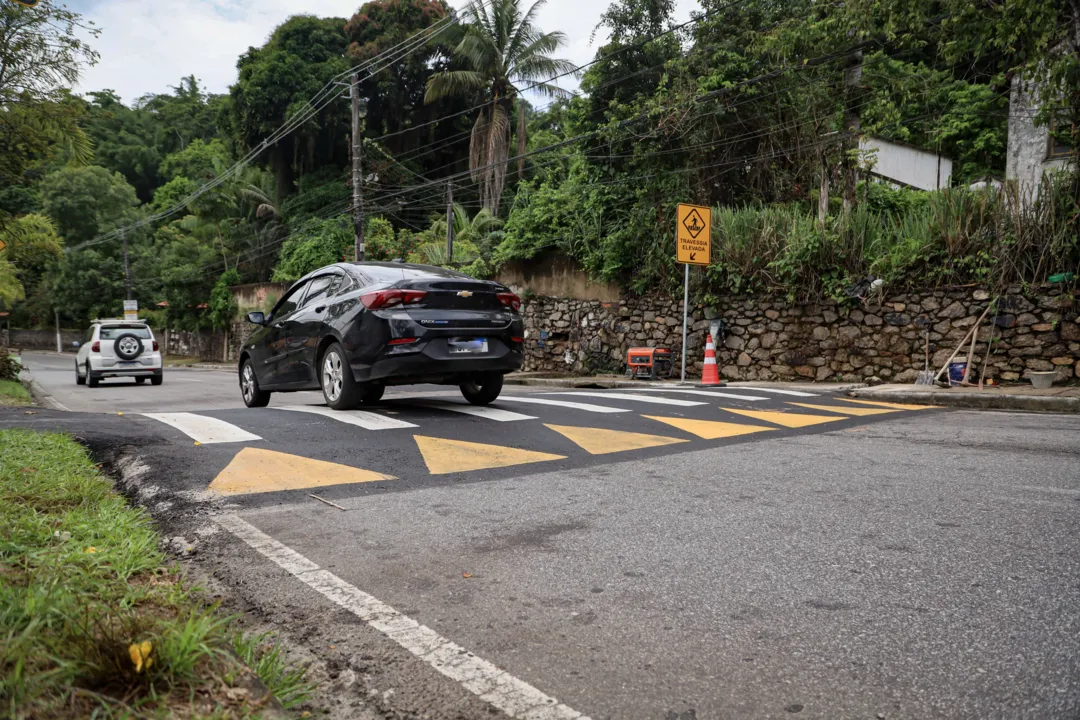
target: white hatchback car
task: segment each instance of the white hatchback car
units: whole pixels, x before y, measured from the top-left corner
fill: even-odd
[[[161,385],[163,381],[163,366],[158,344],[149,326],[139,322],[102,320],[93,322],[83,343],[72,343],[78,349],[75,366],[77,384],[95,388],[102,379],[117,377],[134,377],[136,383],[142,384],[149,377],[153,385]]]

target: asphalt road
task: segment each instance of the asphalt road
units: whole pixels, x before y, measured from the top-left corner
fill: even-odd
[[[396,392],[367,412],[325,415],[317,395],[275,397],[269,409],[241,410],[232,374],[176,370],[160,388],[130,386],[96,408],[110,414],[5,411],[0,423],[66,429],[123,469],[128,487],[232,597],[235,606],[261,618],[318,657],[335,717],[488,718],[496,707],[516,718],[673,718],[1080,718],[1080,484],[1077,416],[958,412],[854,403],[823,391],[810,398],[735,387],[708,394],[618,390],[586,395],[510,388],[485,417],[468,414],[456,393],[426,388]],[[174,400],[143,403],[144,392],[178,386],[189,375],[193,380]],[[70,383],[53,394],[70,408],[89,390]]]
[[[164,409],[175,411],[243,407],[236,374],[227,372],[186,368],[165,368],[163,385],[155,387],[149,384],[136,385],[133,378],[121,378],[105,380],[95,389],[75,385],[74,354],[37,353],[27,352],[22,356],[24,364],[45,391],[69,410],[80,412],[152,412]],[[315,402],[321,399],[318,393],[298,393],[291,396],[303,402]]]

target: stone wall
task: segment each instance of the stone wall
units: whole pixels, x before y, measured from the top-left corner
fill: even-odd
[[[56,352],[56,331],[52,329],[2,329],[0,333],[0,346],[5,346],[28,350],[43,350]],[[86,330],[61,329],[61,335],[63,351],[73,353],[77,351],[72,346],[72,342],[84,340]]]
[[[798,305],[775,299],[725,298],[712,307],[691,307],[687,374],[701,375],[705,332],[716,317],[723,321],[724,333],[717,341],[717,360],[722,377],[734,380],[804,380],[856,382],[874,378],[894,382],[912,382],[924,364],[924,331],[915,321],[928,320],[932,370],[941,366],[989,304],[990,294],[980,288],[961,288],[886,296],[876,303]],[[619,372],[624,366],[627,349],[635,345],[669,347],[678,359],[681,344],[682,302],[658,295],[609,302],[535,297],[525,300],[526,371],[585,372]],[[1080,376],[1080,332],[1076,293],[1045,288],[1039,293],[1023,295],[1020,288],[1011,288],[986,318],[979,333],[974,356],[980,366],[991,339],[992,345],[986,376],[1015,381],[1030,371],[1057,370],[1059,382]]]

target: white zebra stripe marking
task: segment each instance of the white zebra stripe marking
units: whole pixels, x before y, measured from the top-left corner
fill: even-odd
[[[179,430],[201,444],[254,441],[262,440],[261,437],[220,419],[186,412],[174,413],[143,413],[144,416],[169,425]]]
[[[745,386],[739,386],[735,389],[748,390],[758,392],[772,393],[800,397],[817,397],[818,394],[783,389]]]
[[[699,390],[675,388],[668,388],[651,387],[642,389],[653,392],[673,392],[708,397],[735,399],[749,401],[760,401],[767,400],[770,398],[757,396],[736,394],[734,393]]]
[[[629,412],[628,409],[603,406],[592,404],[533,397],[529,396],[507,395],[502,395],[498,400],[499,402],[506,401],[512,401],[560,407],[596,413],[616,413]]]
[[[501,422],[528,420],[536,419],[535,417],[487,406],[477,406],[449,401],[430,400],[422,403],[415,403],[416,406],[420,406],[462,413]]]
[[[317,406],[282,406],[275,409],[303,412],[323,416],[338,422],[357,426],[370,430],[379,430],[405,428],[414,428],[419,426],[411,423],[362,410],[336,411],[329,407]]]
[[[590,720],[585,716],[522,680],[500,669],[432,630],[318,566],[295,551],[262,532],[236,515],[218,517],[217,522],[255,550],[327,598],[353,614],[447,677],[457,682],[483,700],[512,717],[524,720]]]
[[[695,401],[682,400],[625,393],[591,392],[582,391],[575,391],[571,392],[551,393],[544,394],[595,397],[608,399],[623,400],[685,407],[705,405],[706,403]]]

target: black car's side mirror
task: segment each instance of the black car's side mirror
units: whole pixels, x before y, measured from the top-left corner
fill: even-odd
[[[248,313],[247,318],[249,322],[258,325],[265,325],[265,316],[263,312],[254,311]]]

